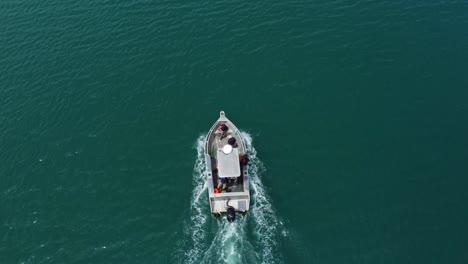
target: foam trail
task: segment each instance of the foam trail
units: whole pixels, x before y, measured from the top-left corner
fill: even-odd
[[[228,223],[226,219],[223,219],[218,222],[218,228],[215,236],[203,258],[201,263],[225,263],[230,264],[253,263],[257,262],[255,256],[253,247],[248,240],[246,233],[247,231],[245,219],[238,219],[232,223]]]
[[[224,216],[220,221],[209,221],[212,216],[209,209],[206,180],[206,171],[204,155],[204,144],[205,134],[199,137],[196,144],[197,156],[193,173],[193,183],[194,187],[190,207],[190,222],[186,222],[184,232],[186,238],[189,242],[189,248],[184,251],[185,259],[177,261],[183,263],[266,263],[281,263],[277,248],[279,239],[278,232],[282,225],[275,213],[269,197],[261,181],[261,175],[265,170],[263,164],[257,157],[257,153],[252,144],[252,137],[247,133],[243,133],[250,160],[249,166],[251,197],[251,207],[245,218],[238,214],[235,223],[228,223]],[[249,235],[253,231],[254,240],[249,242]]]
[[[205,134],[198,137],[196,144],[197,156],[194,168],[193,175],[193,182],[194,188],[192,194],[192,198],[190,208],[190,222],[186,223],[185,232],[191,239],[193,243],[192,248],[185,253],[187,259],[183,262],[190,263],[199,263],[201,256],[206,248],[204,244],[206,237],[206,226],[208,218],[212,216],[207,209],[206,211],[207,199],[205,195],[207,188],[205,174],[206,176],[206,169],[204,155],[204,144]]]
[[[266,264],[271,263],[281,263],[281,258],[277,254],[278,241],[281,239],[278,234],[283,229],[282,223],[276,214],[270,199],[261,180],[261,175],[265,172],[265,168],[262,162],[257,157],[257,152],[252,143],[252,138],[250,134],[243,132],[242,134],[246,145],[250,162],[249,163],[250,189],[254,192],[251,192],[251,204],[250,213],[253,217],[254,233],[258,241],[259,241],[261,250],[259,258],[261,262]]]

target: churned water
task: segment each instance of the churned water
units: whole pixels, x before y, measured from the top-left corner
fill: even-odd
[[[287,236],[281,221],[275,212],[270,199],[261,180],[261,175],[264,170],[262,162],[258,159],[256,150],[252,145],[251,135],[243,133],[247,149],[249,153],[252,197],[252,204],[250,213],[244,216],[239,215],[237,221],[231,224],[225,219],[216,220],[210,215],[209,202],[207,198],[206,173],[203,149],[206,135],[198,137],[197,144],[197,158],[194,170],[194,187],[190,209],[190,217],[184,223],[184,232],[178,253],[175,255],[177,262],[200,263],[282,263],[282,257],[277,248],[282,238]]]

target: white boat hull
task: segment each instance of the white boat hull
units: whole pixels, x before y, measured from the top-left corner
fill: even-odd
[[[246,156],[247,154],[245,143],[241,133],[233,123],[226,118],[224,112],[220,112],[220,117],[209,131],[205,141],[205,155],[206,173],[209,198],[211,212],[215,214],[221,214],[227,212],[227,207],[233,207],[238,212],[245,212],[249,211],[250,201],[248,164],[240,164],[241,175],[235,178],[231,178],[227,186],[226,192],[216,193],[215,190],[222,176],[217,175],[217,163],[216,154],[227,141],[228,140],[222,139],[220,141],[220,136],[215,133],[218,128],[221,124],[226,124],[229,129],[227,132],[228,137],[233,137],[236,139],[239,156]]]

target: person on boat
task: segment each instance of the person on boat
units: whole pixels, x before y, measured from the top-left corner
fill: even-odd
[[[220,139],[222,139],[227,136],[227,134],[228,128],[226,124],[221,124],[223,125],[220,125],[215,133],[216,134],[220,135]]]
[[[236,144],[236,139],[233,137],[232,137],[228,139],[228,144],[232,146],[233,148],[237,148],[238,146],[237,142]]]
[[[241,165],[247,165],[249,161],[248,157],[246,156],[248,155],[243,155],[241,156],[240,157],[240,161]]]
[[[218,182],[217,189],[222,190],[226,189],[228,180],[225,178],[219,177]]]

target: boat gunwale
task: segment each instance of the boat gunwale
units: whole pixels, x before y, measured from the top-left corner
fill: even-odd
[[[244,138],[241,132],[235,124],[226,117],[224,111],[220,111],[220,116],[214,123],[207,134],[205,141],[205,147],[204,152],[207,169],[206,175],[208,182],[213,176],[210,170],[211,170],[211,159],[217,157],[213,157],[210,153],[211,146],[216,138],[212,135],[219,125],[225,122],[231,130],[235,137],[239,139],[242,150],[241,155],[247,155],[247,149]],[[238,200],[245,200],[247,204],[247,208],[249,208],[250,200],[249,176],[248,171],[248,165],[244,165],[245,169],[241,176],[245,179],[247,184],[242,192],[214,193],[214,188],[213,184],[208,183],[208,194],[209,194],[211,213],[222,213],[226,211],[213,211],[213,206],[212,202],[219,200],[233,199]],[[250,209],[244,210],[237,210],[236,211],[242,212],[246,212]]]

